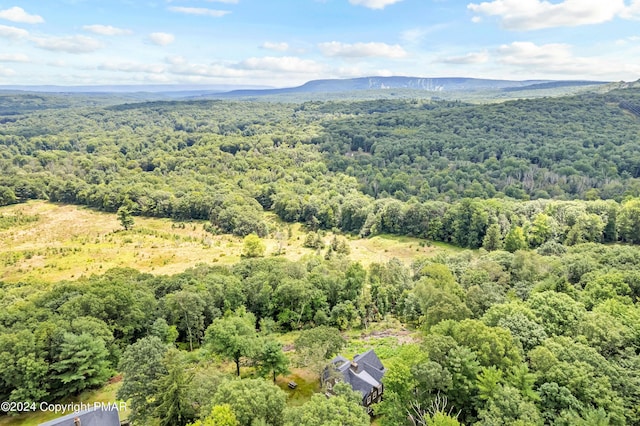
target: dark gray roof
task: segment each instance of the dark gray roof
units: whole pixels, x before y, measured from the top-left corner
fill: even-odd
[[[374,387],[378,387],[383,376],[386,370],[373,350],[370,350],[366,352],[355,356],[353,362],[358,366],[355,367],[352,362],[341,356],[337,356],[332,360],[332,364],[341,374],[345,382],[350,384],[353,390],[360,391],[364,397],[369,394]]]
[[[100,409],[98,410],[90,410],[77,413],[73,413],[56,419],[54,420],[39,424],[38,426],[75,426],[74,420],[79,417],[81,426],[120,426],[120,422],[118,412],[117,410],[104,410]]]
[[[348,360],[340,355],[337,355],[331,362],[335,365],[340,364],[345,362],[349,362]]]
[[[377,355],[375,353],[373,349],[370,350],[362,354],[356,355],[354,358],[354,362],[360,363],[364,362],[368,364],[375,369],[384,370],[384,367]]]
[[[354,356],[354,362],[363,367],[365,371],[371,375],[375,380],[380,381],[384,375],[386,370],[380,360],[375,353],[373,349],[372,349],[362,354]]]

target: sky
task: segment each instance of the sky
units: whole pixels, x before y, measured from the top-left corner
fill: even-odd
[[[464,77],[522,80],[537,79],[632,81],[640,79],[640,0],[224,0],[0,0],[0,85],[89,85],[166,84],[251,85],[278,87],[294,86],[313,79],[373,76]]]

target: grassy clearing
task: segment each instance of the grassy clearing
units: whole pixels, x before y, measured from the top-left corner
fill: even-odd
[[[320,391],[319,375],[313,373],[308,370],[296,368],[291,368],[291,373],[286,376],[277,377],[276,384],[288,394],[287,406],[299,406],[310,400],[312,395]],[[294,389],[290,389],[287,384],[291,381],[295,382],[298,386]]]
[[[201,263],[233,264],[240,260],[242,251],[242,239],[231,235],[213,235],[203,230],[203,221],[177,222],[166,219],[136,217],[134,229],[127,231],[122,230],[114,214],[103,213],[76,206],[54,204],[42,201],[33,201],[28,203],[0,208],[0,215],[6,218],[21,217],[30,220],[16,220],[8,229],[0,229],[0,282],[48,282],[77,279],[83,276],[102,273],[113,267],[130,267],[144,272],[158,274],[175,274]],[[443,250],[452,250],[449,246],[441,244],[427,246],[421,239],[398,236],[381,235],[366,239],[351,238],[347,239],[351,251],[350,258],[366,266],[373,262],[386,262],[394,257],[409,264],[415,256],[429,256]],[[302,247],[306,233],[299,224],[284,224],[268,213],[267,218],[276,231],[264,240],[268,256],[280,253],[289,260],[297,260],[316,251]],[[332,240],[333,234],[328,232],[324,238],[326,245]]]

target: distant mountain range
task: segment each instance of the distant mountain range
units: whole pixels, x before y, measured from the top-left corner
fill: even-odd
[[[269,89],[273,88],[269,86],[251,85],[229,85],[217,84],[213,85],[193,84],[188,85],[184,84],[173,84],[171,85],[95,85],[73,86],[43,85],[0,85],[0,91],[22,91],[46,93],[164,93],[168,94],[177,93],[201,93],[206,92],[210,93],[227,92],[234,90],[256,90]]]
[[[466,78],[429,78],[393,76],[395,77],[368,77],[345,79],[312,80],[300,86],[287,88],[252,90],[243,89],[215,94],[215,97],[222,98],[247,97],[290,94],[328,93],[351,92],[358,91],[404,89],[433,92],[462,92],[496,90],[531,90],[555,88],[569,86],[580,86],[606,84],[608,82],[589,81],[526,80],[522,81]]]
[[[406,89],[433,92],[457,92],[499,90],[511,91],[544,89],[573,86],[606,84],[606,82],[590,81],[526,80],[522,81],[466,78],[430,78],[397,76],[387,77],[374,76],[348,79],[334,79],[312,80],[300,86],[284,88],[276,88],[253,85],[181,85],[122,85],[66,86],[44,85],[37,86],[15,85],[0,86],[0,91],[20,91],[56,93],[162,93],[172,97],[185,96],[213,96],[223,98],[291,94],[348,92],[374,90]]]

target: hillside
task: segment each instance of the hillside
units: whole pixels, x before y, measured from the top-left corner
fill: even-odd
[[[487,105],[419,100],[386,100],[351,102],[311,102],[296,104],[215,101],[153,102],[101,107],[70,107],[36,112],[6,111],[1,119],[0,205],[37,198],[80,204],[115,212],[126,196],[137,204],[135,214],[180,219],[211,219],[222,232],[265,231],[255,227],[257,214],[270,209],[285,221],[317,221],[317,227],[359,231],[340,217],[349,203],[359,206],[365,218],[377,199],[393,198],[406,202],[413,197],[420,202],[449,202],[466,197],[532,199],[615,199],[639,195],[640,158],[637,150],[640,122],[628,109],[640,103],[637,88],[609,92],[551,99],[523,100]],[[238,208],[243,220],[230,220]]]
[[[221,415],[234,426],[279,426],[336,424],[367,426],[373,421],[361,406],[367,395],[337,384],[327,399],[318,379],[327,361],[339,353],[348,358],[374,348],[385,368],[383,402],[374,405],[374,425],[408,426],[407,412],[425,425],[438,421],[453,425],[543,425],[640,424],[637,402],[640,398],[640,132],[640,89],[612,85],[609,90],[555,98],[523,99],[481,105],[424,98],[293,102],[206,100],[91,103],[92,97],[14,94],[1,98],[0,126],[0,402],[103,400],[128,402],[126,414],[135,426],[220,424]],[[0,417],[2,425],[34,425],[50,414],[40,412]],[[524,92],[555,89],[553,84],[535,83]]]
[[[207,99],[238,99],[283,101],[296,102],[314,100],[382,99],[389,98],[429,98],[434,97],[448,99],[481,100],[506,99],[515,98],[511,92],[526,91],[528,97],[549,96],[569,94],[582,88],[595,88],[606,83],[591,81],[546,81],[541,80],[521,81],[479,79],[469,78],[432,78],[395,76],[389,77],[374,76],[348,79],[330,79],[310,81],[300,86],[274,89],[248,90],[235,90],[218,93],[204,94],[194,98]]]

